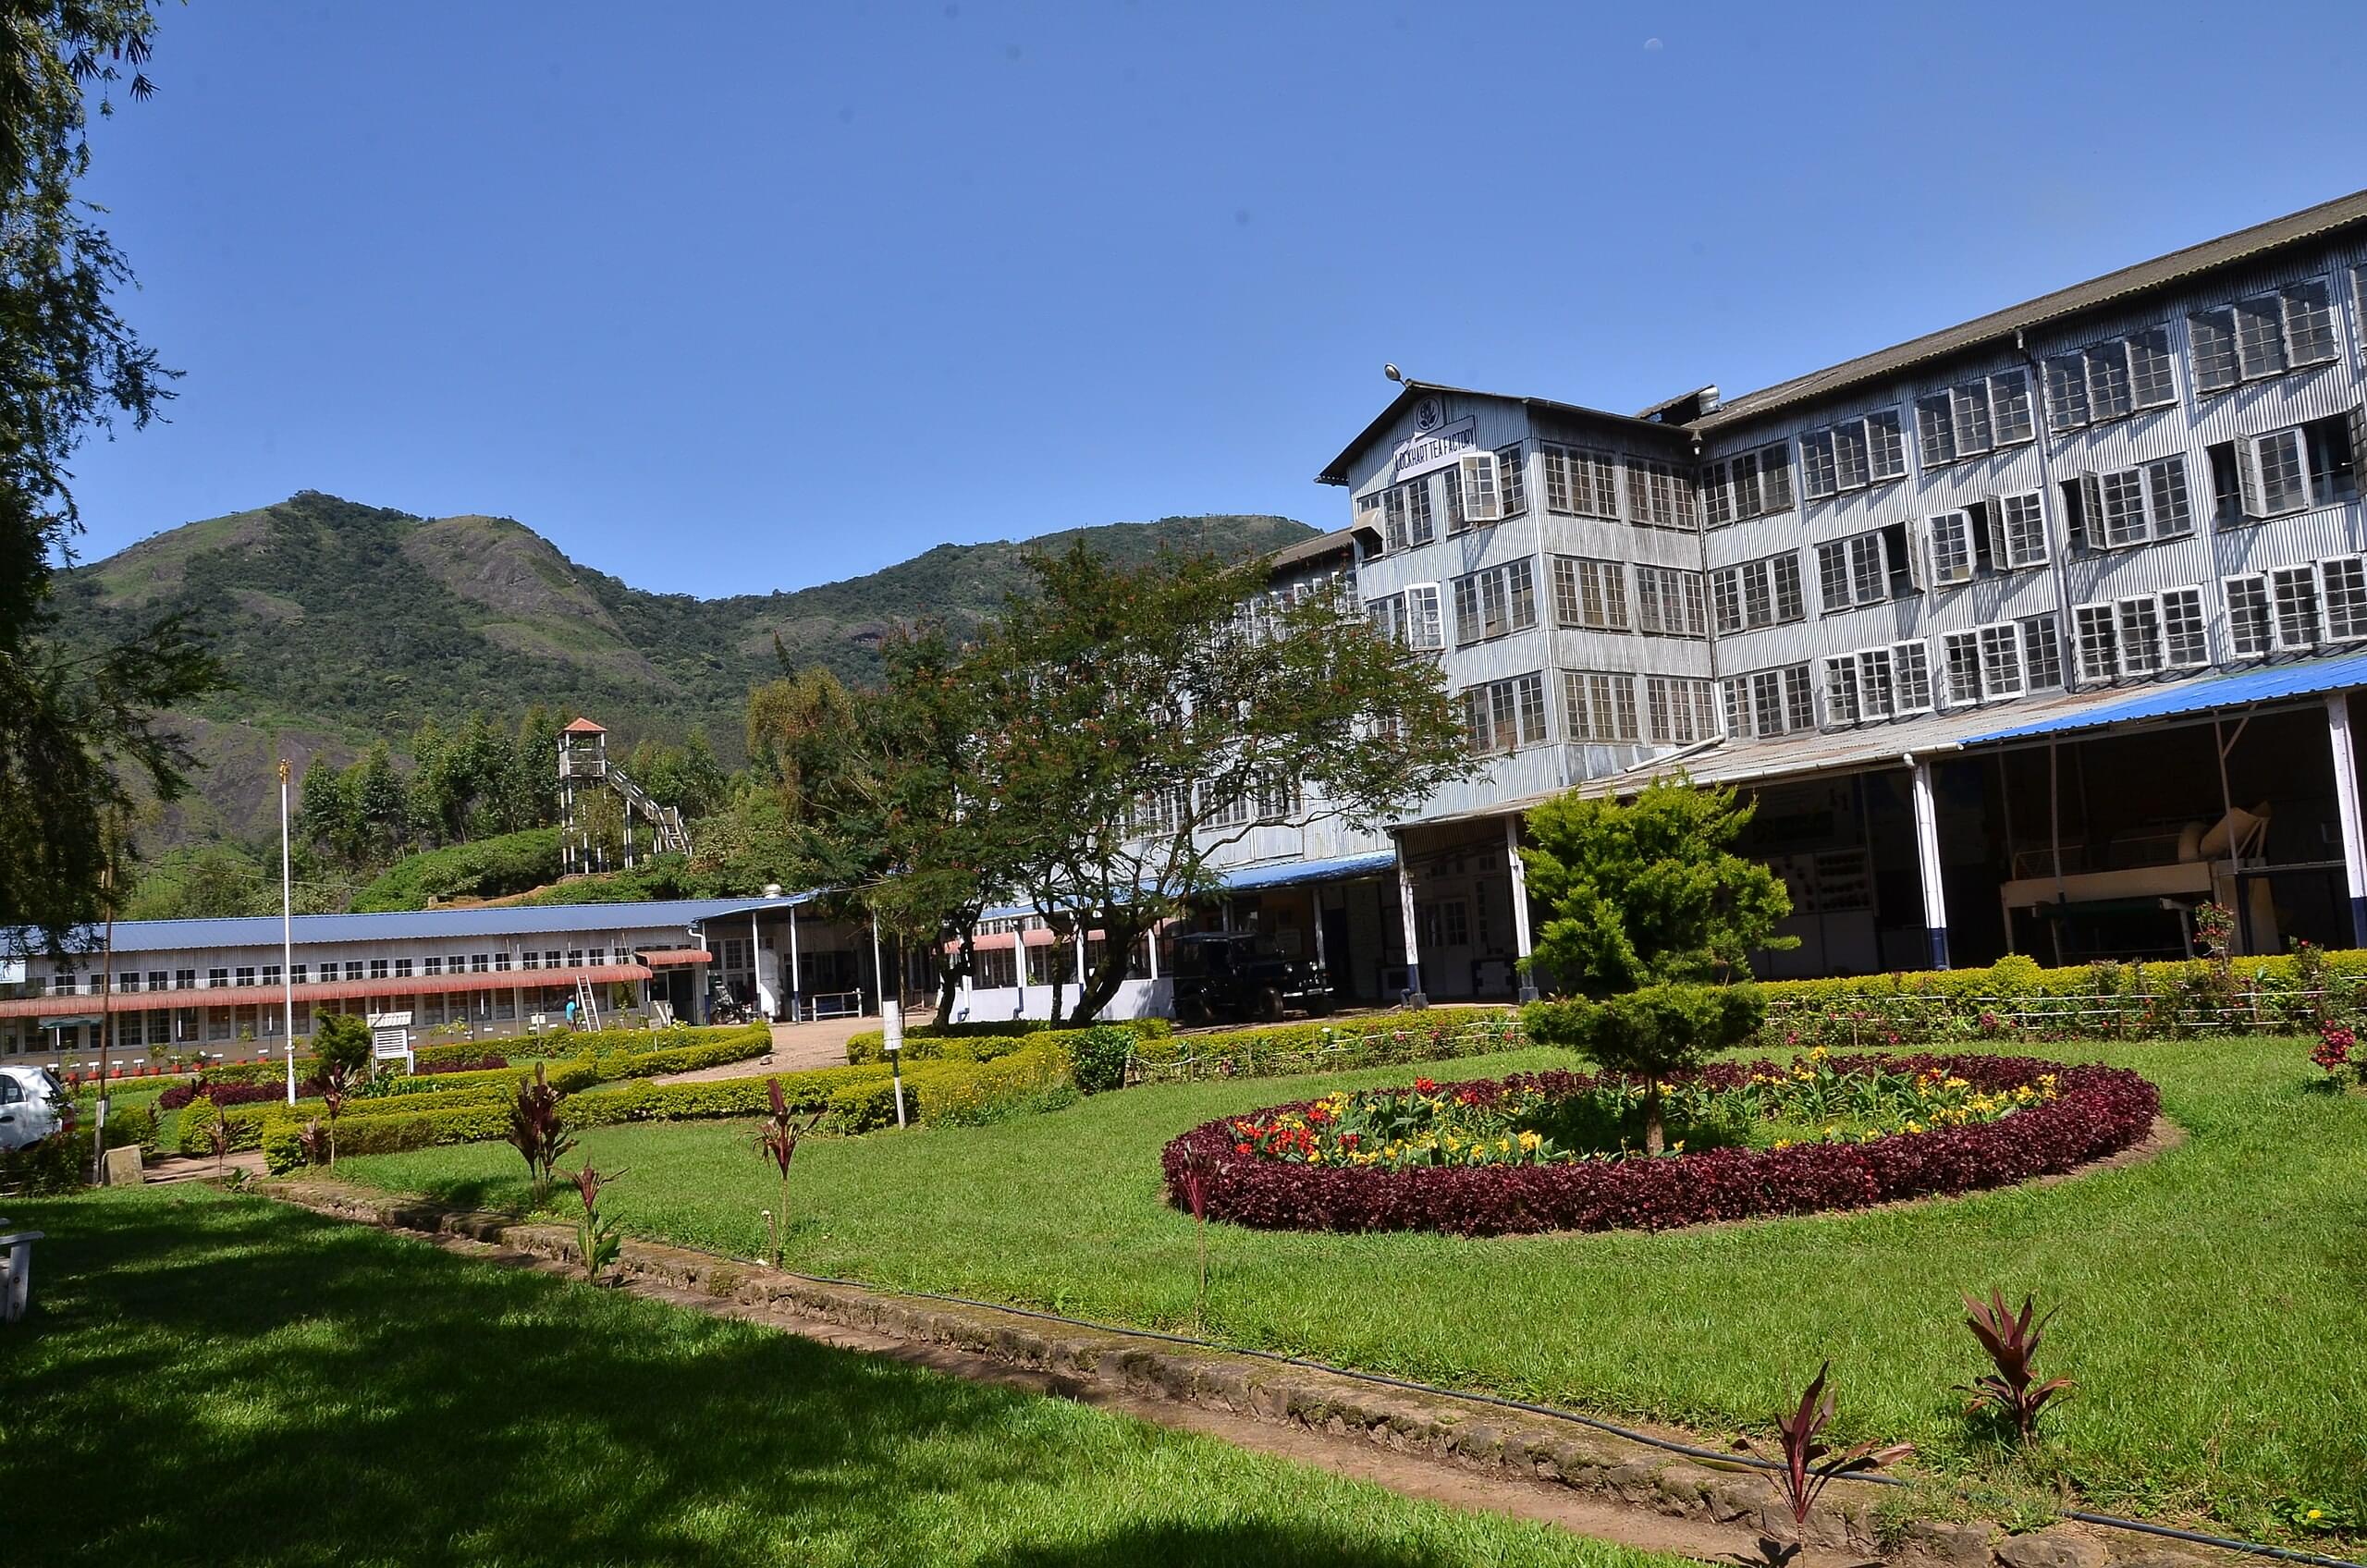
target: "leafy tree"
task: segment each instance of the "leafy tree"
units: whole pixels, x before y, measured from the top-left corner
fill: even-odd
[[[409,790],[394,767],[390,747],[383,739],[372,747],[366,757],[350,771],[350,785],[359,823],[370,854],[388,861],[409,846],[411,838]]]
[[[364,853],[365,839],[355,796],[345,773],[316,753],[311,760],[302,778],[295,832],[309,845],[342,866],[359,865]]]
[[[1775,936],[1775,926],[1792,912],[1784,885],[1765,864],[1733,853],[1731,847],[1757,810],[1732,788],[1695,787],[1681,771],[1674,779],[1654,779],[1631,802],[1564,794],[1533,810],[1527,818],[1532,846],[1522,851],[1530,893],[1551,912],[1536,937],[1534,963],[1563,985],[1598,998],[1660,983],[1720,980],[1747,972],[1747,956],[1752,949],[1794,947],[1798,939]]]
[[[1661,983],[1595,1001],[1583,998],[1540,999],[1524,1009],[1524,1025],[1534,1040],[1576,1049],[1604,1072],[1641,1078],[1645,1084],[1645,1150],[1655,1157],[1664,1151],[1663,1085],[1669,1077],[1699,1069],[1718,1051],[1749,1038],[1764,1019],[1764,1000],[1757,986]]]
[[[815,886],[861,888],[859,902],[901,937],[925,939],[938,960],[939,1008],[947,1007],[974,960],[975,924],[989,900],[999,859],[992,846],[1000,823],[970,764],[985,714],[955,649],[939,627],[926,625],[893,631],[881,648],[888,677],[879,688],[852,694],[827,669],[812,669],[771,682],[751,695],[748,740],[752,766],[771,779],[787,831],[788,879]]]
[[[54,577],[80,526],[66,464],[83,441],[120,417],[141,428],[169,396],[169,374],[113,307],[114,294],[131,280],[128,265],[74,189],[88,170],[87,114],[111,112],[110,92],[128,64],[131,98],[153,92],[144,74],[155,21],[141,0],[0,0],[0,909],[54,948],[101,912],[101,881],[111,860],[104,822],[130,809],[132,779],[164,801],[183,792],[189,755],[180,741],[158,728],[156,710],[223,686],[225,674],[170,614],[71,657],[57,647]]]
[[[1362,617],[1326,594],[1284,606],[1267,594],[1267,566],[1167,552],[1141,567],[1116,567],[1081,543],[1062,555],[1028,557],[1036,593],[1016,594],[950,675],[983,704],[961,763],[985,793],[976,814],[995,833],[992,886],[1007,878],[1077,936],[1098,926],[1107,938],[1076,998],[1073,1017],[1087,1022],[1117,994],[1136,942],[1216,881],[1213,857],[1265,820],[1384,819],[1404,813],[1473,766],[1434,659],[1375,633]]]
[[[278,905],[277,877],[245,850],[228,843],[215,843],[175,851],[144,868],[122,912],[122,918],[136,920],[210,918],[277,913]]]
[[[1755,811],[1730,788],[1696,788],[1680,773],[1672,780],[1653,780],[1631,802],[1564,794],[1528,814],[1532,847],[1522,850],[1530,891],[1551,913],[1538,933],[1534,964],[1580,997],[1538,1001],[1524,1011],[1532,1038],[1577,1049],[1603,1070],[1645,1080],[1646,1150],[1654,1156],[1663,1151],[1662,1086],[1668,1076],[1697,1069],[1713,1053],[1751,1035],[1764,1013],[1756,986],[1714,985],[1742,972],[1751,949],[1794,946],[1797,939],[1775,936],[1775,925],[1791,912],[1787,892],[1767,865],[1733,854],[1731,847]]]
[[[365,1020],[356,1015],[341,1013],[322,1013],[315,1018],[312,1047],[323,1067],[338,1069],[350,1075],[366,1069],[372,1059],[372,1040]]]

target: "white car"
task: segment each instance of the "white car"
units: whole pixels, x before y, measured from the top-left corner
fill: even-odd
[[[17,1149],[27,1145],[61,1130],[70,1100],[66,1086],[48,1067],[0,1065],[0,1149]]]

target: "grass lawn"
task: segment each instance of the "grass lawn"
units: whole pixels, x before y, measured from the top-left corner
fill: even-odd
[[[2072,1483],[2096,1506],[2273,1530],[2272,1507],[2287,1499],[2367,1513],[2367,1097],[2312,1095],[2303,1046],[2288,1039],[2051,1047],[2049,1056],[2136,1066],[2158,1083],[2186,1145],[2132,1168],[1907,1209],[1646,1234],[1466,1240],[1424,1234],[1322,1235],[1220,1230],[1212,1237],[1211,1336],[1379,1370],[1721,1430],[1760,1425],[1830,1356],[1847,1434],[1918,1442],[1929,1465],[2030,1487]],[[811,1142],[797,1158],[790,1261],[807,1271],[1036,1305],[1111,1321],[1173,1328],[1189,1321],[1193,1279],[1192,1222],[1162,1203],[1156,1154],[1164,1140],[1196,1122],[1344,1084],[1404,1082],[1416,1070],[1400,1067],[1325,1078],[1144,1087],[993,1127]],[[682,1123],[606,1128],[584,1137],[583,1153],[604,1168],[631,1167],[611,1200],[632,1232],[755,1256],[776,1189],[737,1124]],[[2044,1450],[2010,1465],[1965,1422],[1956,1385],[1981,1369],[1958,1294],[1994,1283],[2063,1307],[2040,1365],[2082,1384],[2051,1418]],[[524,1167],[505,1145],[480,1145],[347,1161],[347,1176],[476,1205],[522,1205]],[[1536,1050],[1453,1064],[1455,1076],[1478,1076],[1567,1060]]]
[[[186,1186],[8,1205],[12,1219],[43,1230],[33,1317],[0,1336],[0,1464],[11,1499],[0,1554],[9,1563],[198,1564],[670,1563],[1097,1565],[1355,1561],[1386,1568],[1492,1562],[1676,1568],[1673,1561],[1582,1541],[1549,1528],[1420,1504],[1363,1484],[1060,1402],[995,1390],[570,1282],[452,1257],[421,1243]]]

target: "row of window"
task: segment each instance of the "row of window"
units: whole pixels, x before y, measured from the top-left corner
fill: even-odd
[[[1675,676],[1565,670],[1562,672],[1566,735],[1571,741],[1685,746],[1720,736],[1714,689],[1708,680]],[[1468,745],[1478,754],[1501,753],[1547,740],[1545,676],[1532,673],[1472,686],[1459,694]]]
[[[1789,440],[1707,464],[1692,476],[1668,462],[1551,442],[1538,442],[1548,512],[1616,520],[1621,516],[1619,474],[1625,472],[1626,517],[1637,525],[1676,528],[1714,527],[1789,510],[1793,505]],[[2319,277],[2188,316],[2194,390],[2206,395],[2339,358],[2329,281]],[[2046,358],[2042,369],[2048,428],[2059,435],[2177,402],[2175,357],[2167,327],[2158,325]],[[1432,477],[1436,477],[1449,533],[1527,512],[1524,447],[1516,444],[1490,453],[1468,454],[1438,474],[1402,483],[1359,499],[1359,517],[1377,514],[1391,549],[1427,544],[1437,535]],[[1921,397],[1914,404],[1919,454],[1926,471],[2028,442],[2036,435],[2028,374],[2015,368]],[[1825,499],[1907,477],[1902,414],[1895,409],[1876,410],[1800,435],[1801,491],[1810,499]],[[2353,297],[2367,312],[2367,269],[2353,270]]]
[[[1932,642],[1914,639],[1828,656],[1822,660],[1823,727],[1842,727],[2016,698],[2065,686],[2065,648],[2056,615],[2049,613],[1942,633],[1935,667]],[[1723,678],[1714,684],[1685,677],[1574,670],[1562,671],[1566,736],[1573,741],[1685,745],[1723,735],[1770,738],[1819,728],[1817,688],[1810,664],[1803,662]],[[2242,658],[2367,638],[2367,559],[2344,557],[2225,580],[2230,655]],[[2103,683],[2201,668],[2211,661],[2203,589],[2189,585],[2075,606],[2071,650],[2081,682]],[[1458,694],[1469,745],[1478,754],[1506,752],[1546,740],[1544,677],[1527,674],[1473,686]]]
[[[1194,815],[1191,806],[1196,793],[1202,808],[1196,818],[1202,828],[1224,828],[1257,823],[1286,822],[1297,816],[1304,803],[1299,780],[1279,775],[1259,780],[1244,790],[1220,794],[1215,785],[1175,786],[1147,792],[1135,801],[1128,826],[1135,838],[1166,838],[1176,834]]]
[[[512,955],[507,950],[445,957],[303,961],[288,967],[288,983],[299,985],[320,983],[403,980],[467,974],[509,973],[513,967]],[[114,989],[122,993],[215,988],[276,987],[281,985],[282,965],[271,964],[211,967],[205,971],[202,986],[196,969],[118,972]],[[604,947],[585,949],[525,950],[516,954],[516,967],[526,971],[606,965],[609,950]],[[102,974],[83,976],[69,969],[61,969],[50,979],[46,995],[98,995],[104,980]],[[627,957],[627,949],[619,949],[619,962]]]
[[[1558,556],[1553,559],[1555,620],[1564,628],[1624,631],[1701,640],[1709,634],[1702,573],[1677,568]],[[1539,619],[1532,565],[1525,558],[1453,580],[1456,646],[1462,646],[1534,628]],[[1446,643],[1439,585],[1421,582],[1366,604],[1367,618],[1378,634],[1417,649],[1441,649]]]
[[[1555,623],[1565,628],[1695,638],[1736,633],[1804,619],[1808,612],[1801,563],[1796,551],[1702,573],[1674,568],[1564,556],[1552,558]],[[2042,494],[2036,491],[1985,498],[1928,519],[1919,556],[1903,521],[1814,546],[1821,613],[1834,613],[2047,563],[2052,550]],[[2210,448],[2214,517],[2229,526],[2356,497],[2356,454],[2360,411]],[[2189,536],[2196,526],[2185,458],[2171,456],[2116,472],[2070,475],[2059,483],[2067,539],[2075,548],[2111,549]],[[1526,558],[1453,580],[1457,646],[1533,629],[1539,619],[1533,570]],[[1438,586],[1418,584],[1367,606],[1374,626],[1384,634],[1421,649],[1445,646]]]

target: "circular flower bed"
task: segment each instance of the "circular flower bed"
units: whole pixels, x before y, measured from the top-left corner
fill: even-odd
[[[1424,1230],[1472,1235],[1632,1228],[1656,1230],[1711,1221],[1849,1209],[1898,1199],[1966,1193],[2063,1172],[2134,1146],[2147,1136],[2160,1104],[2155,1086],[2130,1070],[1983,1055],[1828,1057],[1820,1051],[1796,1063],[1717,1064],[1668,1085],[1668,1106],[1681,1127],[1688,1111],[1764,1118],[1799,1134],[1762,1146],[1693,1147],[1650,1158],[1602,1139],[1557,1141],[1555,1133],[1621,1114],[1641,1097],[1639,1085],[1568,1071],[1327,1097],[1207,1122],[1168,1144],[1161,1162],[1171,1194],[1196,1174],[1208,1218],[1259,1228],[1343,1231]]]

